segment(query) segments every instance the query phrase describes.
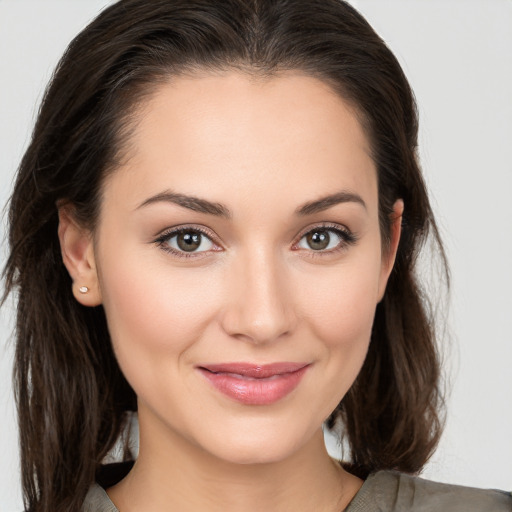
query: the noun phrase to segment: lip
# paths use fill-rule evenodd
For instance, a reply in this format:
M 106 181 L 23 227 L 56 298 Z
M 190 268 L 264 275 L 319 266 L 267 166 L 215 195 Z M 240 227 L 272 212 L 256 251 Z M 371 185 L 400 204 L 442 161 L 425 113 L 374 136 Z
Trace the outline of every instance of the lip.
M 198 371 L 219 391 L 230 398 L 247 405 L 268 405 L 277 402 L 292 392 L 299 384 L 310 365 L 309 363 L 282 362 L 261 365 L 249 363 L 238 362 L 234 363 L 208 364 L 197 367 Z

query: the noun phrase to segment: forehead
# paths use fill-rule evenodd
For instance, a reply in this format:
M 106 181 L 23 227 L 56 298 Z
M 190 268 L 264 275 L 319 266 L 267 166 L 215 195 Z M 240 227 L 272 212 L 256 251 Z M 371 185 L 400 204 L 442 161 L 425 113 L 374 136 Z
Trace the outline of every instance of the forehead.
M 293 199 L 297 203 L 340 189 L 376 196 L 376 176 L 367 138 L 353 108 L 322 81 L 302 74 L 289 72 L 267 79 L 256 79 L 239 72 L 178 77 L 157 87 L 153 95 L 141 105 L 128 145 L 129 149 L 124 165 L 110 176 L 105 187 L 105 193 L 121 194 L 134 209 L 146 197 L 169 189 L 218 201 L 244 204 L 244 200 L 254 196 L 284 202 L 284 197 Z

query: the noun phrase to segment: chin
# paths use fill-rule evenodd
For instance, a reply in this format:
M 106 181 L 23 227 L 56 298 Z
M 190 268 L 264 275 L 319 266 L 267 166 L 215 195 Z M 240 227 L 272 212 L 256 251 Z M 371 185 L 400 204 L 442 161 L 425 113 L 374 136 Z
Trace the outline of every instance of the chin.
M 228 450 L 223 450 L 217 449 L 214 455 L 228 463 L 242 465 L 258 465 L 279 463 L 290 457 L 295 452 L 292 450 L 286 450 L 281 446 L 270 446 L 266 445 L 252 446 L 242 446 L 231 444 Z
M 212 455 L 229 463 L 244 465 L 269 464 L 281 462 L 296 455 L 311 442 L 313 435 L 308 435 L 293 429 L 275 426 L 274 428 L 240 429 L 233 433 L 225 431 L 221 435 L 209 440 L 209 450 L 203 443 L 203 448 L 209 451 Z

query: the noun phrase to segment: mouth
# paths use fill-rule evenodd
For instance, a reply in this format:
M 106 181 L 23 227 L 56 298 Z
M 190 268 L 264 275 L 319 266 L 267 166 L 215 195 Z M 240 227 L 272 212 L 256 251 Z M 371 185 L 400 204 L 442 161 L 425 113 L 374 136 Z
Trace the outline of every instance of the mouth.
M 269 405 L 282 399 L 293 391 L 299 384 L 311 363 L 279 362 L 261 365 L 248 363 L 235 363 L 209 364 L 197 367 L 198 371 L 219 391 L 228 397 L 240 403 L 248 405 Z

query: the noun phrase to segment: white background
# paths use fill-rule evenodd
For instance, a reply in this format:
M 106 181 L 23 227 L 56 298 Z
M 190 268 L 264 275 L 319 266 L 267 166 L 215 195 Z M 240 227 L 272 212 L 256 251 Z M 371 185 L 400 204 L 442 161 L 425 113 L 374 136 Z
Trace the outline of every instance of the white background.
M 512 76 L 512 0 L 353 0 L 353 4 L 364 14 L 399 58 L 415 90 L 420 110 L 422 163 L 450 258 L 453 282 L 449 324 L 451 339 L 445 344 L 451 392 L 448 404 L 448 425 L 439 449 L 423 474 L 432 479 L 476 486 L 512 489 Z M 15 168 L 26 146 L 44 85 L 68 42 L 108 1 L 104 0 L 0 0 L 0 205 L 6 204 Z M 15 418 L 10 379 L 12 360 L 12 305 L 8 304 L 0 312 L 0 512 L 21 511 Z M 1 251 L 2 267 L 5 260 L 5 244 Z M 5 237 L 5 222 L 0 237 Z

